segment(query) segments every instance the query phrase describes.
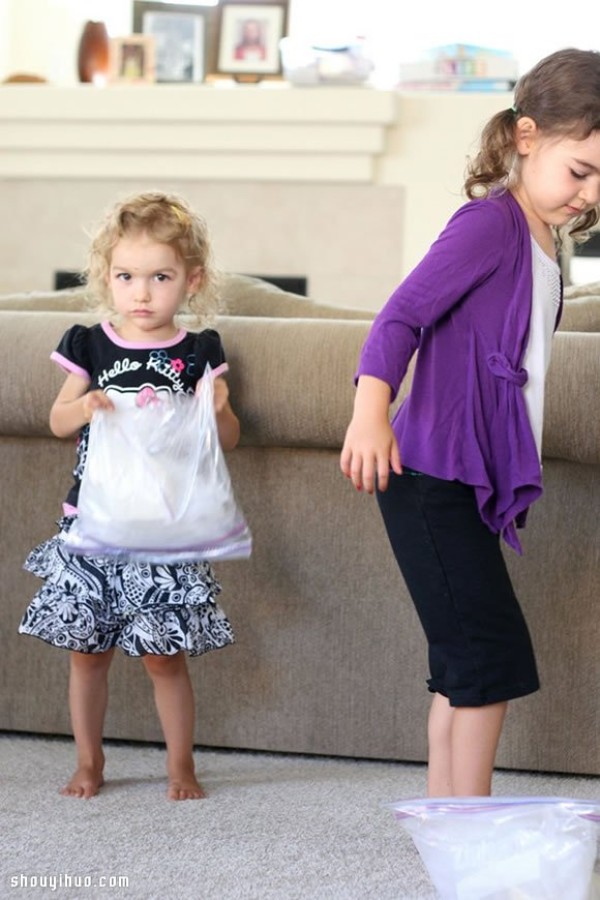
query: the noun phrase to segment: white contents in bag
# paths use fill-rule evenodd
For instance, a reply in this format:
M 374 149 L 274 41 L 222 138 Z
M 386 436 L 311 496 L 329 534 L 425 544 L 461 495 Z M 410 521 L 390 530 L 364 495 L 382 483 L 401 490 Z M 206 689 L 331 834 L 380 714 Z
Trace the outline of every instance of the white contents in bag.
M 391 805 L 399 822 L 411 835 L 441 900 L 568 900 L 591 900 L 593 872 L 597 851 L 597 825 L 600 820 L 600 804 L 583 800 L 549 797 L 466 797 L 462 798 L 431 798 L 400 801 Z
M 156 395 L 152 401 L 140 407 L 117 407 L 113 410 L 97 410 L 90 426 L 88 455 L 79 493 L 78 516 L 66 538 L 66 546 L 74 552 L 89 555 L 110 555 L 153 562 L 241 557 L 250 555 L 251 539 L 247 524 L 234 496 L 230 478 L 219 441 L 213 402 L 213 384 L 209 366 L 195 395 L 165 393 Z

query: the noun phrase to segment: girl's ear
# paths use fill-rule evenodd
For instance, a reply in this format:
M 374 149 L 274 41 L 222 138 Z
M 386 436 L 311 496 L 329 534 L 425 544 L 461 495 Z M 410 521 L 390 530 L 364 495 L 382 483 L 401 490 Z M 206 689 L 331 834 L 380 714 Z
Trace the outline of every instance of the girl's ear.
M 187 288 L 190 293 L 196 293 L 202 285 L 204 278 L 204 272 L 203 267 L 199 266 L 189 270 L 187 277 Z
M 529 155 L 539 133 L 536 123 L 531 117 L 523 116 L 518 119 L 515 126 L 515 140 L 517 152 L 521 155 Z

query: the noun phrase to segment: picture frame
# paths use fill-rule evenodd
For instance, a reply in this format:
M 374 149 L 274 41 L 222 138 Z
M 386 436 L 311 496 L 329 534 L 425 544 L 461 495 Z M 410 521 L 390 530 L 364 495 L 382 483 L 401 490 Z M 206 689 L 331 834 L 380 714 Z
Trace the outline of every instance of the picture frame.
M 127 36 L 111 38 L 109 48 L 109 82 L 123 84 L 139 84 L 155 81 L 155 42 L 152 36 L 136 34 L 132 34 Z
M 206 6 L 161 2 L 150 0 L 133 0 L 133 32 L 153 37 L 155 41 L 155 81 L 165 83 L 200 83 L 205 79 L 211 8 Z
M 279 48 L 279 42 L 287 32 L 288 2 L 269 0 L 254 2 L 233 2 L 222 0 L 219 9 L 219 22 L 217 32 L 216 49 L 217 53 L 215 71 L 220 74 L 228 74 L 239 80 L 257 81 L 265 77 L 281 77 L 281 60 Z

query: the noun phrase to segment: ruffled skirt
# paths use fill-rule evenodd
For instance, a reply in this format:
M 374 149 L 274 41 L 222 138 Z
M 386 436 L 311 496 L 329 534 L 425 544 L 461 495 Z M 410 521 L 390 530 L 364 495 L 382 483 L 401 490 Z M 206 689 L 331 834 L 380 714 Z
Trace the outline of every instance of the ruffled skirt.
M 64 547 L 64 539 L 74 519 L 71 515 L 59 521 L 60 533 L 31 550 L 23 568 L 44 580 L 44 585 L 36 592 L 19 626 L 19 632 L 37 637 L 57 647 L 87 653 L 100 653 L 118 645 L 127 656 L 172 655 L 180 651 L 196 656 L 235 642 L 231 625 L 215 599 L 221 590 L 209 563 L 150 564 L 118 562 L 106 557 L 83 557 L 72 554 Z

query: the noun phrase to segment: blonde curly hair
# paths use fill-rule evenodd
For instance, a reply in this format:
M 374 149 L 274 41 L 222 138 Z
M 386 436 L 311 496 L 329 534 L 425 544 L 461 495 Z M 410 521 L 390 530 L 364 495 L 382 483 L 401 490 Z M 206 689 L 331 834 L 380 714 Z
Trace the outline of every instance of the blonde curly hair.
M 148 235 L 152 240 L 169 245 L 184 264 L 188 273 L 199 266 L 202 270 L 202 278 L 199 290 L 188 298 L 178 313 L 193 315 L 201 323 L 211 319 L 217 312 L 219 299 L 218 292 L 220 275 L 214 263 L 207 224 L 179 195 L 155 191 L 149 191 L 130 196 L 114 205 L 108 212 L 91 240 L 84 274 L 87 280 L 88 294 L 95 307 L 108 312 L 113 312 L 112 300 L 108 279 L 113 248 L 121 238 L 142 233 Z

